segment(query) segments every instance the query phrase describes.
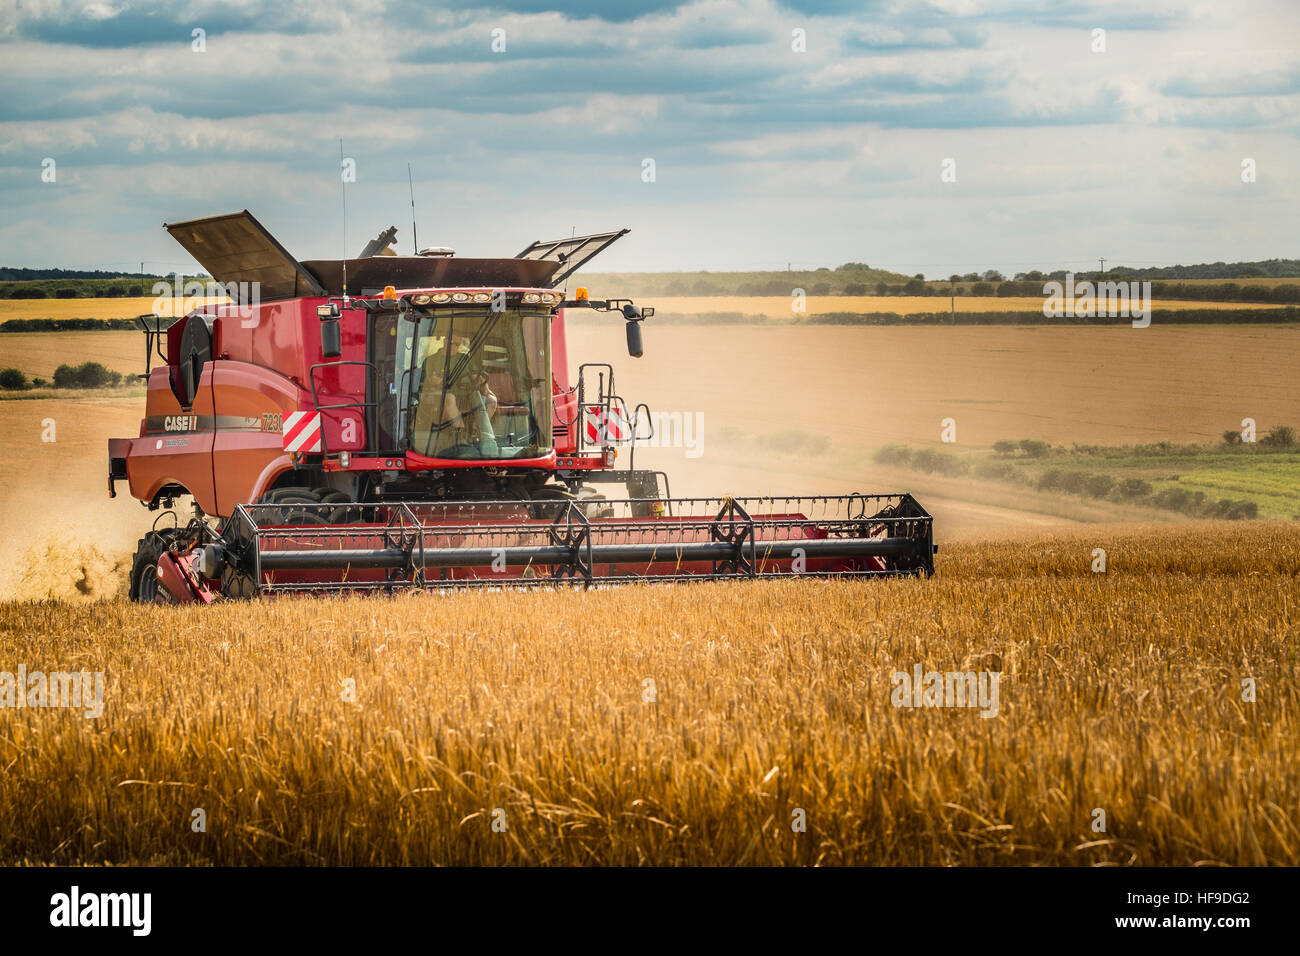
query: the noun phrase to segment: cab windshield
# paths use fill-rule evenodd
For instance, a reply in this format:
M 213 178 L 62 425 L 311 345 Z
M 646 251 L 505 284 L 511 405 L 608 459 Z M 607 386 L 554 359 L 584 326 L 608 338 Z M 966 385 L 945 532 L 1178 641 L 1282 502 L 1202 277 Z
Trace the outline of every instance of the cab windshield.
M 551 449 L 551 374 L 548 309 L 518 309 L 494 312 L 487 307 L 411 311 L 398 321 L 399 365 L 404 368 L 399 380 L 397 399 L 409 428 L 409 450 L 428 457 L 471 460 L 533 458 Z

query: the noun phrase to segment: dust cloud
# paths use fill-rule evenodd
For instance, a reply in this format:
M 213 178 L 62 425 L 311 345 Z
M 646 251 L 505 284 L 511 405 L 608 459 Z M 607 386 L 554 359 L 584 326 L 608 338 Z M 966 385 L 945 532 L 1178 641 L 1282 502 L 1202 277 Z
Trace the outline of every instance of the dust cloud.
M 1292 388 L 1289 369 L 1276 358 L 1294 348 L 1295 330 L 1286 327 L 1168 326 L 1137 330 L 1126 327 L 847 327 L 791 325 L 667 325 L 643 324 L 644 358 L 627 357 L 622 320 L 595 314 L 569 322 L 571 374 L 582 361 L 612 361 L 617 389 L 632 408 L 645 401 L 653 410 L 703 415 L 703 453 L 691 458 L 681 449 L 637 449 L 636 467 L 661 468 L 671 474 L 674 495 L 778 495 L 912 492 L 934 516 L 939 541 L 1034 528 L 1154 517 L 1151 512 L 1106 502 L 1069 499 L 973 478 L 946 478 L 885 467 L 874 460 L 874 450 L 888 443 L 963 451 L 990 447 L 996 440 L 1034 438 L 1056 443 L 1214 442 L 1249 410 L 1259 422 L 1300 425 L 1300 394 Z M 941 422 L 955 422 L 956 445 L 941 444 Z
M 107 497 L 107 438 L 137 435 L 143 406 L 143 397 L 0 401 L 0 429 L 14 453 L 0 463 L 0 597 L 5 600 L 94 600 L 123 594 L 135 544 L 157 517 L 128 495 L 122 482 L 116 500 Z
M 874 461 L 872 451 L 888 442 L 938 447 L 941 420 L 955 419 L 959 451 L 1006 439 L 1124 444 L 1148 441 L 1211 441 L 1243 418 L 1245 406 L 1263 428 L 1279 423 L 1300 425 L 1300 399 L 1277 357 L 1291 347 L 1294 329 L 1271 327 L 1155 327 L 1139 331 L 1126 328 L 1010 327 L 953 328 L 663 325 L 646 322 L 644 358 L 627 357 L 622 320 L 594 315 L 569 322 L 571 373 L 580 362 L 613 362 L 618 390 L 633 408 L 643 401 L 656 411 L 704 416 L 697 455 L 682 447 L 635 449 L 635 467 L 667 471 L 674 496 L 781 496 L 911 492 L 934 514 L 937 539 L 985 537 L 1075 523 L 1150 518 L 1107 503 L 1074 502 L 993 483 L 892 470 Z M 136 541 L 156 519 L 120 487 L 118 499 L 107 498 L 107 438 L 138 435 L 143 395 L 105 397 L 0 401 L 0 429 L 8 450 L 0 469 L 0 598 L 90 600 L 121 594 Z M 9 343 L 24 354 L 5 357 L 41 373 L 73 339 L 48 333 Z M 137 333 L 95 333 L 95 351 L 125 370 L 140 371 Z M 42 440 L 49 420 L 56 424 L 56 441 Z M 619 468 L 634 460 L 627 447 L 620 450 Z

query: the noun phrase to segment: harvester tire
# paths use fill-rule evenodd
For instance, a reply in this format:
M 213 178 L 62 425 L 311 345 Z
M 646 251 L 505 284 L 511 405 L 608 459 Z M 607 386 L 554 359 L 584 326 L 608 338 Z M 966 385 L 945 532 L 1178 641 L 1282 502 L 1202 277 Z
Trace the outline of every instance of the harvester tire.
M 537 520 L 553 520 L 558 515 L 562 513 L 568 502 L 574 500 L 574 496 L 565 489 L 551 486 L 537 489 L 530 495 L 532 503 L 529 507 L 530 516 Z
M 134 602 L 150 604 L 155 603 L 158 592 L 157 565 L 160 558 L 169 548 L 171 541 L 180 532 L 169 530 L 167 531 L 151 531 L 139 540 L 132 562 L 129 583 L 129 599 Z
M 226 598 L 235 599 L 250 599 L 256 596 L 257 590 L 256 586 L 250 577 L 246 574 L 233 568 L 228 567 L 222 572 L 221 585 L 221 592 Z
M 294 508 L 293 505 L 318 505 L 321 501 L 320 495 L 310 489 L 298 487 L 289 487 L 272 490 L 260 499 L 259 504 L 273 504 L 279 507 L 266 513 L 262 520 L 267 524 L 280 525 L 323 525 L 328 523 L 327 516 L 318 509 Z
M 345 524 L 362 520 L 362 508 L 355 504 L 351 497 L 342 491 L 323 488 L 315 491 L 322 503 L 339 505 L 328 513 L 327 520 L 329 524 Z

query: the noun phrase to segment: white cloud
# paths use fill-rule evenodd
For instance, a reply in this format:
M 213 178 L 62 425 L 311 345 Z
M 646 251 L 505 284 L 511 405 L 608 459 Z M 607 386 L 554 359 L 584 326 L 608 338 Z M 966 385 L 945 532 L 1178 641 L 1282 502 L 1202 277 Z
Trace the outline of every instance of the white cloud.
M 90 15 L 110 28 L 143 9 L 139 4 L 30 0 L 20 20 L 0 26 L 0 84 L 12 91 L 0 129 L 0 187 L 10 216 L 0 228 L 0 263 L 42 265 L 88 260 L 106 242 L 159 255 L 170 240 L 155 235 L 158 221 L 248 206 L 304 255 L 335 254 L 338 135 L 360 162 L 356 222 L 378 228 L 405 217 L 406 161 L 415 167 L 418 200 L 436 215 L 439 241 L 488 255 L 552 232 L 630 224 L 637 239 L 611 252 L 610 268 L 732 267 L 788 260 L 833 264 L 850 259 L 915 266 L 975 259 L 1010 272 L 1033 258 L 1058 261 L 1086 253 L 1177 260 L 1295 254 L 1287 231 L 1300 209 L 1300 97 L 1295 90 L 1298 15 L 1285 3 L 1261 4 L 1248 15 L 1206 0 L 1172 4 L 1143 29 L 1130 2 L 1090 4 L 1070 13 L 1024 3 L 896 3 L 870 15 L 804 15 L 769 0 L 703 0 L 628 23 L 459 7 L 390 9 L 380 0 L 335 0 L 272 10 L 256 0 L 184 0 L 177 19 L 211 24 L 206 55 L 190 53 L 188 29 L 171 41 L 114 48 L 13 39 L 32 16 L 84 27 Z M 1236 175 L 1242 155 L 1258 159 L 1261 180 L 1245 193 Z M 59 158 L 59 186 L 42 190 L 36 170 L 46 154 Z M 14 225 L 52 216 L 79 228 L 26 234 Z M 959 181 L 945 190 L 937 175 L 942 157 L 958 159 Z M 509 53 L 488 54 L 491 26 L 507 28 Z M 790 28 L 808 29 L 809 53 L 790 51 Z M 1107 53 L 1091 52 L 1092 23 L 1107 28 Z M 658 182 L 640 182 L 640 160 L 656 157 Z M 274 16 L 300 16 L 300 29 L 278 29 Z M 436 54 L 429 63 L 404 59 L 424 48 Z M 242 16 L 253 28 L 220 30 Z M 52 63 L 76 64 L 54 76 Z

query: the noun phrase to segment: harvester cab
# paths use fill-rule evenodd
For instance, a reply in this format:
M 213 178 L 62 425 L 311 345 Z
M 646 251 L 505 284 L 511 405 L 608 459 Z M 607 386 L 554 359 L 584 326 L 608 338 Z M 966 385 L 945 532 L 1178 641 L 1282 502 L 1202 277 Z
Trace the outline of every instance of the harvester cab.
M 201 305 L 163 331 L 156 316 L 145 320 L 148 388 L 140 436 L 109 441 L 109 491 L 125 479 L 133 496 L 155 510 L 191 495 L 198 515 L 187 523 L 158 526 L 139 543 L 131 574 L 131 597 L 145 601 L 202 601 L 280 591 L 337 591 L 645 578 L 660 580 L 792 574 L 871 575 L 932 572 L 931 516 L 908 495 L 762 499 L 673 499 L 664 473 L 635 469 L 635 446 L 652 435 L 651 413 L 644 403 L 631 410 L 615 388 L 613 364 L 587 361 L 571 379 L 565 319 L 579 312 L 624 320 L 630 356 L 643 355 L 641 323 L 655 312 L 626 298 L 592 298 L 582 286 L 568 299 L 562 283 L 629 230 L 534 243 L 512 258 L 468 259 L 440 246 L 409 257 L 394 254 L 395 229 L 384 230 L 356 259 L 296 261 L 247 211 L 165 227 L 218 281 L 228 303 Z M 622 485 L 623 495 L 602 494 L 609 485 Z

